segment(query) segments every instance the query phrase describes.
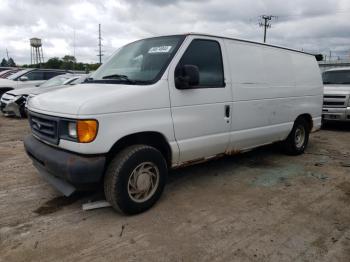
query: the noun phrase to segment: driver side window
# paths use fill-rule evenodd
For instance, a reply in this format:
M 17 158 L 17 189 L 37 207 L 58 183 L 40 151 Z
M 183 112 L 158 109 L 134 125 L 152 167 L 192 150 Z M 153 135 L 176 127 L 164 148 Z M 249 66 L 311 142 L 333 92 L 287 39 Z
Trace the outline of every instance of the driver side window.
M 205 88 L 224 87 L 224 77 L 222 56 L 221 52 L 220 45 L 217 41 L 210 40 L 196 39 L 191 42 L 180 61 L 178 67 L 186 65 L 194 65 L 198 67 L 199 71 L 199 85 L 195 88 Z
M 30 72 L 25 75 L 28 79 L 28 81 L 33 81 L 44 80 L 44 76 L 43 72 L 39 71 L 34 71 Z

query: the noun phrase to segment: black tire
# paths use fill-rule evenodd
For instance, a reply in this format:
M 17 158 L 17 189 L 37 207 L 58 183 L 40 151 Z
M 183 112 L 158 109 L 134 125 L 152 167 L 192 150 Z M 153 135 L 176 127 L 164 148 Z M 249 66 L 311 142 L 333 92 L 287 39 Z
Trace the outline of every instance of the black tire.
M 292 130 L 286 139 L 282 142 L 282 146 L 284 150 L 285 153 L 289 155 L 298 155 L 303 154 L 308 144 L 310 131 L 310 124 L 303 118 L 298 118 L 295 122 Z M 299 144 L 298 141 L 297 136 L 298 132 L 304 132 L 304 137 L 303 141 L 299 140 Z
M 22 104 L 21 104 L 19 108 L 20 116 L 22 118 L 27 118 L 27 114 L 25 108 L 25 103 L 24 103 Z
M 104 180 L 104 190 L 107 201 L 111 204 L 114 209 L 126 214 L 137 214 L 145 211 L 153 206 L 158 200 L 163 192 L 167 176 L 167 165 L 165 160 L 161 153 L 156 149 L 150 146 L 144 145 L 133 145 L 123 150 L 114 157 L 107 168 Z M 133 172 L 138 167 L 146 162 L 154 165 L 157 169 L 159 171 L 156 186 L 153 187 L 152 194 L 149 198 L 142 202 L 136 202 L 133 198 L 132 193 L 129 194 L 129 183 Z M 149 179 L 147 183 L 151 183 Z

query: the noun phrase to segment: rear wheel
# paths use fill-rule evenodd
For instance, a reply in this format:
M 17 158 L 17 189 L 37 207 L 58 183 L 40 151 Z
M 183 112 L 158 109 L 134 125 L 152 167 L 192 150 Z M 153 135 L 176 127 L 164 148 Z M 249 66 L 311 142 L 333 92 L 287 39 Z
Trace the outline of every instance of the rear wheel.
M 117 210 L 127 214 L 135 214 L 140 213 L 148 209 L 154 205 L 160 197 L 163 191 L 165 185 L 167 174 L 167 167 L 165 159 L 157 149 L 146 145 L 135 145 L 129 147 L 118 153 L 110 163 L 107 169 L 104 181 L 104 190 L 107 201 Z
M 310 130 L 310 126 L 308 122 L 304 119 L 300 118 L 295 121 L 295 122 L 292 130 L 286 140 L 282 142 L 282 146 L 283 146 L 285 152 L 290 155 L 298 155 L 303 153 L 304 152 L 306 148 L 308 143 Z

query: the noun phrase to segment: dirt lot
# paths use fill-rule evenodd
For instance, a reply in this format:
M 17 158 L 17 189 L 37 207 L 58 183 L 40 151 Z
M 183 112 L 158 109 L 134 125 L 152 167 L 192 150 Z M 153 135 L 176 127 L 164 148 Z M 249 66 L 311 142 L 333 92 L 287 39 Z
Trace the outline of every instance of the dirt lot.
M 151 210 L 143 214 L 130 217 L 123 216 L 108 208 L 84 212 L 80 206 L 92 198 L 91 194 L 81 194 L 65 199 L 37 175 L 23 149 L 22 137 L 29 132 L 26 120 L 0 118 L 0 261 L 107 261 L 253 261 L 350 261 L 350 125 L 333 125 L 312 135 L 306 154 L 295 157 L 282 155 L 275 147 L 266 147 L 238 156 L 225 158 L 172 172 L 164 194 L 159 203 Z

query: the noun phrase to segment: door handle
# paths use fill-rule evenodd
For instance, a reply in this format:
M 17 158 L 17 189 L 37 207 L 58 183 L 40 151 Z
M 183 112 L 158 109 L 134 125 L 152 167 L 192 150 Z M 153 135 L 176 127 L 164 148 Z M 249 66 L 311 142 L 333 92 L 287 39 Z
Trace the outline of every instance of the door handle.
M 225 105 L 225 117 L 228 118 L 230 117 L 230 105 Z

